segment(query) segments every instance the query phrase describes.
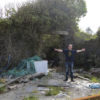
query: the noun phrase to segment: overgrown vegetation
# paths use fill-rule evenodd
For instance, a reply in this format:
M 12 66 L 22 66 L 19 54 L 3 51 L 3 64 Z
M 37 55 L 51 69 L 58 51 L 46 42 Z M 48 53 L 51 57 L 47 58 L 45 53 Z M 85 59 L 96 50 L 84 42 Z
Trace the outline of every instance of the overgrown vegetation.
M 82 74 L 82 76 L 91 80 L 91 82 L 98 83 L 100 83 L 100 78 L 93 75 L 87 74 Z
M 38 91 L 36 90 L 34 91 L 31 92 L 33 93 L 38 93 Z
M 99 82 L 100 84 L 100 79 L 96 77 L 91 77 L 91 81 L 97 83 Z
M 60 93 L 60 91 L 65 91 L 64 88 L 58 87 L 49 87 L 49 91 L 47 91 L 45 95 L 47 96 L 51 96 L 56 95 Z
M 7 91 L 7 88 L 5 87 L 0 87 L 0 94 L 1 94 Z
M 28 97 L 23 99 L 24 100 L 39 100 L 38 97 L 32 96 Z
M 33 2 L 35 1 L 28 2 L 20 6 L 19 5 L 17 11 L 13 8 L 9 7 L 9 9 L 6 9 L 6 13 L 5 18 L 0 17 L 0 62 L 2 62 L 0 66 L 0 67 L 4 67 L 7 63 L 8 58 L 9 54 L 11 57 L 10 66 L 16 66 L 19 62 L 21 60 L 25 58 L 32 57 L 30 56 L 36 55 L 40 56 L 45 59 L 55 62 L 53 65 L 54 67 L 55 63 L 57 67 L 59 64 L 63 65 L 63 57 L 62 55 L 55 52 L 54 53 L 54 48 L 66 48 L 67 43 L 73 43 L 75 47 L 75 49 L 79 49 L 83 47 L 87 48 L 86 49 L 86 52 L 81 54 L 76 57 L 75 61 L 76 67 L 78 64 L 78 68 L 81 67 L 85 67 L 83 68 L 88 69 L 95 66 L 95 67 L 99 67 L 100 65 L 100 52 L 99 54 L 100 48 L 99 49 L 100 41 L 99 29 L 96 35 L 92 35 L 87 32 L 83 32 L 79 30 L 78 23 L 80 18 L 85 15 L 87 11 L 86 9 L 86 5 L 84 0 L 36 0 L 38 1 Z M 69 34 L 60 35 L 59 32 L 62 33 L 64 32 Z
M 0 20 L 0 55 L 2 59 L 2 65 L 0 66 L 5 66 L 7 62 L 8 56 L 9 54 L 12 57 L 11 66 L 16 66 L 20 60 L 37 54 L 43 58 L 50 60 L 54 60 L 54 58 L 58 58 L 59 54 L 54 53 L 53 48 L 57 47 L 58 48 L 63 48 L 62 44 L 64 44 L 64 41 L 61 40 L 65 37 L 59 35 L 59 31 L 67 31 L 69 34 L 67 37 L 73 38 L 74 33 L 77 31 L 78 27 L 78 22 L 80 17 L 85 15 L 86 13 L 86 6 L 84 1 L 82 0 L 37 0 L 37 1 L 33 2 L 35 1 L 28 2 L 17 8 L 19 9 L 15 10 L 14 8 L 8 7 L 10 8 L 6 10 L 6 17 L 4 18 L 1 17 Z

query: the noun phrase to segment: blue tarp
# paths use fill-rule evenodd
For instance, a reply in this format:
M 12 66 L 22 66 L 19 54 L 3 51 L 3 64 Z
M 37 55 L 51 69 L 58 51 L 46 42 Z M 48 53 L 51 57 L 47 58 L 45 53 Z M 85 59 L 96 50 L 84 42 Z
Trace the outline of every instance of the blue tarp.
M 95 83 L 88 86 L 92 89 L 100 89 L 100 84 L 97 84 Z

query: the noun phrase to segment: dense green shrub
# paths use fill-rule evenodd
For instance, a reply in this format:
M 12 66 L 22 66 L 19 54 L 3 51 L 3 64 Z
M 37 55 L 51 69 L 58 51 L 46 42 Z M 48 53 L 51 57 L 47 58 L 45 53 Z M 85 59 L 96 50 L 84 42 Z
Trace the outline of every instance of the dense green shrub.
M 68 31 L 69 33 L 69 35 L 64 37 L 72 37 L 76 30 L 78 30 L 78 22 L 80 17 L 85 15 L 86 13 L 86 5 L 84 1 L 85 0 L 42 0 L 38 0 L 35 2 L 33 1 L 25 3 L 16 10 L 13 8 L 8 9 L 6 13 L 6 17 L 4 18 L 0 18 L 0 56 L 3 57 L 4 57 L 4 61 L 2 61 L 1 60 L 2 64 L 0 67 L 5 66 L 7 62 L 8 56 L 10 54 L 12 58 L 11 63 L 12 66 L 16 66 L 20 60 L 37 54 L 38 55 L 44 58 L 51 59 L 55 57 L 55 54 L 52 52 L 50 52 L 50 49 L 56 47 L 62 47 L 62 45 L 64 42 L 65 41 L 61 41 L 61 36 L 57 35 L 53 35 L 58 31 Z M 52 55 L 52 57 L 50 56 L 47 55 Z

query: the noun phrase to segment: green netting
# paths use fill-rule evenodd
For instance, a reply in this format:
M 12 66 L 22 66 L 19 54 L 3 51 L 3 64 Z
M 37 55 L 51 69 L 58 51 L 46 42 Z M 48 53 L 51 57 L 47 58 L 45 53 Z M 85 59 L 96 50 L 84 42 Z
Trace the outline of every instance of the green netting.
M 40 57 L 36 56 L 26 59 L 24 59 L 18 64 L 19 65 L 14 68 L 14 69 L 7 71 L 9 72 L 3 73 L 3 77 L 5 74 L 6 76 L 10 76 L 17 77 L 29 74 L 32 74 L 36 72 L 35 70 L 34 61 L 38 61 L 42 60 Z

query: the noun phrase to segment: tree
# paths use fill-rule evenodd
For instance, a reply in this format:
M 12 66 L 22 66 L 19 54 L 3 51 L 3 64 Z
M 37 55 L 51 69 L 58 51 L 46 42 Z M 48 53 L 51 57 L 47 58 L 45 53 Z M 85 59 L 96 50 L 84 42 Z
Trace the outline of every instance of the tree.
M 100 28 L 98 28 L 97 34 L 99 41 L 100 39 Z
M 89 26 L 86 30 L 87 33 L 92 34 L 93 32 L 91 28 Z
M 23 6 L 18 9 L 18 13 L 17 11 L 15 18 L 16 16 L 16 21 L 20 20 L 20 23 L 24 23 L 24 26 L 28 26 L 30 23 L 34 28 L 35 31 L 36 29 L 37 33 L 49 33 L 53 31 L 66 30 L 70 32 L 72 31 L 73 33 L 77 28 L 77 22 L 78 22 L 80 17 L 85 15 L 86 13 L 86 6 L 84 1 L 82 0 L 37 0 L 36 2 L 32 2 L 24 4 Z
M 33 1 L 31 2 L 26 3 L 19 7 L 17 11 L 16 10 L 12 8 L 7 10 L 6 15 L 8 16 L 4 19 L 0 19 L 0 34 L 4 37 L 4 41 L 5 39 L 8 41 L 3 44 L 6 48 L 6 52 L 7 54 L 10 53 L 13 55 L 13 62 L 16 63 L 20 60 L 27 57 L 37 54 L 41 56 L 43 53 L 44 48 L 49 47 L 49 48 L 58 45 L 56 44 L 57 42 L 59 46 L 60 37 L 52 35 L 55 31 L 68 31 L 70 35 L 71 36 L 67 36 L 72 38 L 73 34 L 77 31 L 78 27 L 78 22 L 80 17 L 85 15 L 86 13 L 86 5 L 84 1 L 85 0 L 38 0 L 34 2 Z M 45 42 L 44 40 L 44 36 L 48 37 L 49 35 L 50 35 L 49 41 L 47 38 Z M 55 37 L 56 42 L 52 40 L 55 40 L 51 37 Z M 64 38 L 63 36 L 62 38 Z M 47 44 L 48 42 L 48 46 Z M 47 52 L 46 50 L 45 52 Z

